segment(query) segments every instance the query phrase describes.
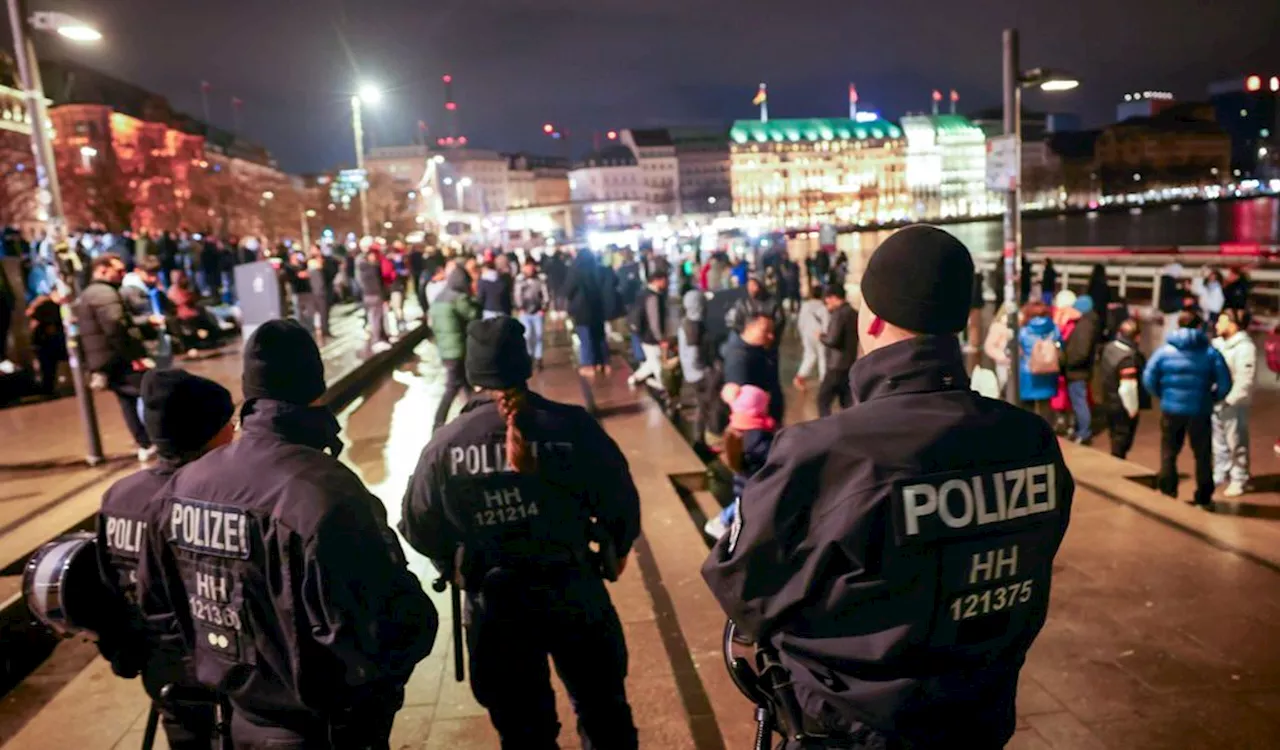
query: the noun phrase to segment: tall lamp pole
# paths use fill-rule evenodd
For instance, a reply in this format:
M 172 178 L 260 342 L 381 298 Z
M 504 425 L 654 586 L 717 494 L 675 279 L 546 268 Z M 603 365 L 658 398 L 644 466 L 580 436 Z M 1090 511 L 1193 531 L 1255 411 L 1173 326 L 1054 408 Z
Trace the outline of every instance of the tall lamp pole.
M 63 273 L 61 259 L 57 257 L 60 248 L 65 248 L 67 237 L 65 213 L 57 177 L 55 160 L 50 135 L 50 125 L 36 51 L 29 32 L 33 29 L 55 32 L 73 41 L 90 42 L 101 40 L 101 34 L 90 26 L 65 14 L 53 12 L 41 12 L 29 17 L 24 0 L 8 0 L 8 8 L 20 78 L 31 120 L 32 133 L 31 144 L 35 163 L 39 200 L 44 211 L 48 237 L 55 254 L 54 259 L 68 289 L 78 291 L 72 274 Z M 75 308 L 64 293 L 61 309 L 71 375 L 79 409 L 86 446 L 86 464 L 96 466 L 104 460 L 100 431 L 92 394 L 85 379 Z
M 1005 276 L 1004 298 L 1009 308 L 1006 321 L 1010 331 L 1010 373 L 1006 386 L 1006 399 L 1013 404 L 1020 403 L 1019 372 L 1021 353 L 1018 339 L 1021 278 L 1026 271 L 1022 234 L 1021 199 L 1022 175 L 1022 88 L 1038 87 L 1047 92 L 1066 91 L 1078 87 L 1079 81 L 1069 74 L 1044 68 L 1038 68 L 1023 72 L 1021 68 L 1018 30 L 1005 28 L 1002 35 L 1003 49 L 1003 123 L 1005 136 L 1013 141 L 1014 178 L 1007 191 L 1006 208 L 1003 219 L 1003 260 Z
M 362 117 L 362 107 L 364 103 L 375 104 L 381 99 L 381 91 L 370 83 L 360 85 L 359 92 L 351 97 L 352 119 L 357 164 L 357 168 L 363 173 L 365 169 L 364 144 L 364 135 Z M 367 202 L 368 194 L 368 174 L 363 174 L 359 189 L 361 212 L 361 228 L 362 236 L 370 236 L 370 227 Z

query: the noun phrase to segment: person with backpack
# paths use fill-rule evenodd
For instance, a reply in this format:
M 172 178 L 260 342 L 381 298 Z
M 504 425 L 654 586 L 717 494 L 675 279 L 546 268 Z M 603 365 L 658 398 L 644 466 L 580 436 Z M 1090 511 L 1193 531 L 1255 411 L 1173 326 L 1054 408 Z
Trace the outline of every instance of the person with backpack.
M 1212 495 L 1214 490 L 1212 469 L 1211 416 L 1215 405 L 1225 399 L 1232 387 L 1232 377 L 1222 354 L 1209 344 L 1198 315 L 1191 311 L 1183 311 L 1178 318 L 1179 328 L 1169 334 L 1167 342 L 1154 353 L 1143 372 L 1143 386 L 1161 402 L 1161 466 L 1157 481 L 1158 490 L 1175 499 L 1179 480 L 1176 463 L 1183 443 L 1189 439 L 1195 462 L 1196 487 L 1193 504 L 1207 511 L 1213 511 Z
M 1050 308 L 1042 302 L 1032 301 L 1022 308 L 1022 325 L 1019 331 L 1019 395 L 1025 407 L 1048 421 L 1053 417 L 1050 401 L 1058 391 L 1058 381 L 1060 373 L 1059 350 L 1061 336 L 1050 315 Z
M 1222 495 L 1228 499 L 1244 495 L 1250 475 L 1249 413 L 1257 359 L 1257 350 L 1248 331 L 1250 317 L 1246 310 L 1232 308 L 1221 311 L 1215 325 L 1217 335 L 1212 344 L 1221 354 L 1230 372 L 1232 385 L 1222 402 L 1215 406 L 1212 419 L 1215 486 L 1229 482 Z

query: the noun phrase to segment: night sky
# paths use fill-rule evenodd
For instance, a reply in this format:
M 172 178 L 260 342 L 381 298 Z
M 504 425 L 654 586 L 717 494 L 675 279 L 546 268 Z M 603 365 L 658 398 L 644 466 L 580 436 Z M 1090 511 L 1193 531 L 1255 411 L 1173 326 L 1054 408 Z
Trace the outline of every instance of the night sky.
M 58 52 L 167 96 L 176 108 L 201 116 L 200 80 L 212 83 L 211 118 L 219 126 L 231 126 L 230 96 L 242 98 L 245 134 L 266 145 L 287 171 L 318 171 L 354 161 L 347 100 L 360 78 L 380 82 L 388 96 L 365 117 L 373 146 L 411 142 L 419 119 L 427 120 L 433 136 L 445 134 L 441 74 L 455 75 L 462 131 L 478 146 L 559 154 L 562 150 L 540 133 L 548 119 L 571 129 L 579 153 L 590 145 L 591 131 L 625 127 L 720 123 L 756 116 L 750 102 L 759 81 L 768 81 L 772 117 L 840 116 L 847 111 L 847 83 L 855 81 L 862 101 L 890 117 L 928 109 L 931 89 L 959 90 L 961 112 L 1000 104 L 1000 29 L 1011 24 L 1022 31 L 1023 67 L 1059 66 L 1080 76 L 1082 88 L 1062 95 L 1031 94 L 1027 106 L 1077 112 L 1093 126 L 1108 123 L 1123 92 L 1138 89 L 1172 90 L 1180 99 L 1204 98 L 1208 82 L 1247 73 L 1280 74 L 1280 3 L 1275 0 L 874 0 L 31 0 L 36 9 L 64 8 L 95 22 L 107 37 L 96 48 L 71 50 L 62 40 L 42 40 L 41 53 Z

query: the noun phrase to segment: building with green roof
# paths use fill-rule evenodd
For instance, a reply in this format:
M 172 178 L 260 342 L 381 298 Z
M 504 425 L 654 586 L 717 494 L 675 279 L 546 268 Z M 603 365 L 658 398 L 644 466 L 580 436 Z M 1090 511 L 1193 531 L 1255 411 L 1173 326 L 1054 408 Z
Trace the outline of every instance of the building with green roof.
M 730 131 L 731 181 L 735 214 L 775 228 L 810 229 L 826 224 L 853 225 L 894 221 L 904 218 L 911 202 L 904 175 L 906 141 L 902 128 L 886 120 L 857 121 L 843 118 L 809 118 L 735 122 Z
M 1000 198 L 989 193 L 985 184 L 986 160 L 986 138 L 983 130 L 967 118 L 959 114 L 905 115 L 901 121 L 907 142 L 905 173 L 907 186 L 912 195 L 911 219 L 922 220 L 989 215 L 1002 209 Z

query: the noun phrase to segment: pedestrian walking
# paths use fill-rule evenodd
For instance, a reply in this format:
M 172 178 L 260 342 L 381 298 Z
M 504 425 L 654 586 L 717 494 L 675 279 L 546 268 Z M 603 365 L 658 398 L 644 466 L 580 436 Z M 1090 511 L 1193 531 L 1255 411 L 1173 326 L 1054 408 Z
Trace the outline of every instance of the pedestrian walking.
M 1082 445 L 1089 445 L 1092 439 L 1092 415 L 1089 396 L 1089 387 L 1096 355 L 1102 336 L 1102 323 L 1091 298 L 1086 295 L 1077 298 L 1073 307 L 1079 314 L 1065 340 L 1062 350 L 1064 375 L 1070 404 L 1075 419 L 1074 441 Z
M 326 407 L 313 406 L 326 389 L 322 357 L 310 333 L 294 320 L 271 320 L 258 327 L 245 346 L 239 439 L 194 461 L 175 474 L 160 495 L 143 540 L 137 590 L 146 618 L 170 643 L 190 654 L 201 684 L 215 686 L 231 705 L 231 736 L 240 748 L 387 748 L 393 719 L 404 701 L 404 687 L 416 664 L 430 652 L 439 625 L 436 610 L 411 571 L 380 502 L 337 457 L 343 449 L 338 421 Z
M 634 305 L 628 322 L 630 328 L 639 338 L 643 353 L 642 361 L 627 381 L 629 387 L 633 389 L 644 383 L 660 390 L 663 386 L 662 377 L 672 336 L 670 332 L 667 305 L 668 275 L 664 272 L 651 275 L 645 290 L 639 297 Z
M 546 282 L 539 276 L 537 264 L 530 258 L 523 263 L 521 276 L 516 280 L 514 295 L 520 321 L 525 328 L 529 354 L 538 370 L 543 368 L 545 317 L 550 300 Z
M 232 422 L 234 407 L 230 392 L 215 382 L 178 370 L 152 370 L 143 377 L 141 385 L 142 418 L 158 453 L 158 463 L 115 482 L 104 494 L 97 522 L 97 555 L 101 579 L 110 595 L 101 607 L 97 646 L 117 676 L 129 679 L 140 676 L 143 687 L 157 710 L 171 750 L 210 750 L 215 737 L 214 703 L 191 702 L 165 694 L 166 685 L 187 692 L 200 689 L 194 666 L 183 650 L 166 641 L 166 632 L 149 627 L 135 591 L 141 551 L 140 542 L 149 519 L 158 516 L 159 493 L 178 469 L 214 449 L 231 443 L 235 434 Z
M 796 324 L 802 347 L 802 359 L 792 384 L 803 393 L 807 388 L 807 380 L 816 373 L 820 383 L 825 378 L 827 367 L 827 356 L 821 338 L 829 327 L 830 313 L 824 301 L 822 288 L 815 286 L 810 289 L 809 298 L 799 305 Z
M 1138 346 L 1139 322 L 1135 319 L 1127 319 L 1119 325 L 1115 338 L 1103 348 L 1099 358 L 1099 378 L 1102 395 L 1102 407 L 1110 437 L 1110 451 L 1113 456 L 1122 459 L 1126 458 L 1133 444 L 1139 424 L 1139 417 L 1145 394 L 1139 381 L 1147 363 Z
M 481 305 L 482 317 L 487 319 L 499 316 L 512 316 L 514 304 L 514 282 L 510 275 L 504 268 L 509 265 L 504 255 L 485 263 L 476 286 L 476 295 Z
M 848 303 L 844 285 L 830 284 L 823 292 L 825 305 L 830 315 L 828 327 L 821 337 L 821 342 L 824 347 L 827 365 L 817 396 L 817 406 L 820 417 L 830 416 L 832 402 L 837 401 L 843 410 L 852 406 L 852 395 L 849 380 L 849 372 L 857 358 L 858 344 L 858 315 Z
M 143 373 L 155 367 L 154 361 L 149 358 L 143 343 L 144 335 L 127 311 L 120 289 L 125 273 L 125 266 L 119 257 L 109 253 L 98 256 L 91 265 L 92 280 L 80 294 L 77 313 L 86 368 L 91 374 L 90 385 L 95 390 L 109 390 L 117 397 L 125 424 L 134 440 L 139 461 L 146 462 L 154 458 L 156 451 L 139 416 L 138 400 Z M 165 324 L 163 318 L 152 318 L 151 323 L 159 328 Z
M 1194 460 L 1196 488 L 1193 505 L 1212 511 L 1213 482 L 1211 417 L 1215 403 L 1223 401 L 1232 388 L 1231 374 L 1221 353 L 1211 345 L 1195 312 L 1183 311 L 1178 318 L 1178 329 L 1170 333 L 1165 343 L 1152 356 L 1143 373 L 1143 384 L 1150 393 L 1161 401 L 1161 466 L 1157 481 L 1158 489 L 1167 496 L 1176 498 L 1178 485 L 1177 458 L 1184 443 L 1189 440 Z
M 625 688 L 629 660 L 623 630 L 604 583 L 623 573 L 640 529 L 639 498 L 626 460 L 615 443 L 583 408 L 548 400 L 527 388 L 532 368 L 521 323 L 507 316 L 470 323 L 467 333 L 466 373 L 469 381 L 482 390 L 476 405 L 430 439 L 405 494 L 399 528 L 410 545 L 431 560 L 443 578 L 464 590 L 468 615 L 466 639 L 473 695 L 487 710 L 504 748 L 553 748 L 559 731 L 548 659 L 553 663 L 576 711 L 582 747 L 634 750 L 639 742 Z
M 572 322 L 579 348 L 579 375 L 589 377 L 598 372 L 607 372 L 610 353 L 605 337 L 605 309 L 604 296 L 601 289 L 601 270 L 594 254 L 586 247 L 577 250 L 564 282 L 564 295 L 566 303 L 566 311 Z
M 1212 424 L 1213 428 L 1214 485 L 1228 484 L 1222 495 L 1230 499 L 1245 494 L 1250 478 L 1250 448 L 1249 417 L 1257 364 L 1257 349 L 1249 333 L 1250 316 L 1247 310 L 1232 308 L 1223 311 L 1217 318 L 1214 345 L 1221 354 L 1230 374 L 1231 386 L 1224 399 L 1214 407 Z
M 368 351 L 377 352 L 390 348 L 386 328 L 386 311 L 387 289 L 383 282 L 382 257 L 376 246 L 370 246 L 368 250 L 361 254 L 356 265 L 356 274 L 369 330 Z
M 330 275 L 330 269 L 319 245 L 313 245 L 306 261 L 307 279 L 310 291 L 310 312 L 303 322 L 306 327 L 315 331 L 317 339 L 321 344 L 332 336 L 330 328 L 330 312 L 333 295 L 333 280 Z M 336 263 L 332 273 L 336 278 Z
M 1021 316 L 1022 325 L 1019 331 L 1019 397 L 1025 407 L 1052 424 L 1052 412 L 1050 401 L 1057 392 L 1060 369 L 1059 351 L 1061 336 L 1050 315 L 1050 309 L 1043 302 L 1033 301 L 1024 305 Z
M 466 401 L 470 401 L 471 389 L 465 372 L 466 332 L 467 326 L 480 315 L 479 307 L 473 295 L 469 276 L 462 267 L 454 267 L 447 278 L 445 287 L 432 302 L 429 312 L 431 328 L 433 332 L 437 351 L 442 361 L 446 377 L 443 394 L 434 418 L 433 429 L 438 429 L 445 424 L 455 399 L 461 393 Z
M 863 302 L 857 321 L 863 353 L 851 370 L 856 405 L 833 416 L 792 426 L 777 435 L 764 466 L 745 487 L 734 525 L 716 544 L 702 569 L 703 578 L 741 636 L 754 642 L 772 664 L 764 683 L 775 705 L 794 706 L 803 716 L 784 748 L 1002 748 L 1014 736 L 1018 674 L 1047 617 L 1054 560 L 1070 518 L 1074 484 L 1052 433 L 1043 421 L 1018 408 L 970 391 L 958 335 L 969 317 L 972 253 L 953 236 L 933 227 L 913 226 L 893 234 L 872 254 L 862 278 Z M 1009 498 L 1008 514 L 992 498 Z
M 693 388 L 695 409 L 692 433 L 696 441 L 701 441 L 708 424 L 712 406 L 717 396 L 713 389 L 714 379 L 709 371 L 714 364 L 704 321 L 705 305 L 704 292 L 692 288 L 684 294 L 681 300 L 683 315 L 677 334 L 677 347 L 683 381 Z

